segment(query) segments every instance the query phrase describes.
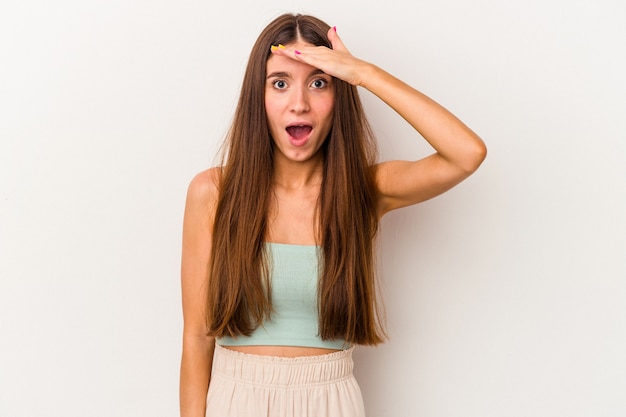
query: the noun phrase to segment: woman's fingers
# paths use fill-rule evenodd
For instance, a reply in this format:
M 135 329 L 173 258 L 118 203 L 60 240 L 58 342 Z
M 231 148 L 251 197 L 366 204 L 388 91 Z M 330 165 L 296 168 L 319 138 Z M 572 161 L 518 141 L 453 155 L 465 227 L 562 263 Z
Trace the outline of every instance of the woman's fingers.
M 348 52 L 348 50 L 345 46 L 337 33 L 336 28 L 337 27 L 333 27 L 328 31 L 327 35 L 331 43 L 333 50 L 345 52 Z
M 290 58 L 302 62 L 320 69 L 331 76 L 341 79 L 351 84 L 356 85 L 360 85 L 360 69 L 364 62 L 352 56 L 339 37 L 334 28 L 330 28 L 328 34 L 333 50 L 323 46 L 312 46 L 286 47 L 282 45 L 272 46 L 271 50 L 273 54 Z

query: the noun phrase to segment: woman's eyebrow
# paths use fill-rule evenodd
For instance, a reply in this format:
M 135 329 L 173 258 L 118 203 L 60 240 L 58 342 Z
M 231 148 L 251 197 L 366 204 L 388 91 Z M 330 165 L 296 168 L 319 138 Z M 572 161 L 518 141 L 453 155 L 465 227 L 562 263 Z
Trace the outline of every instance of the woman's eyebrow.
M 284 71 L 277 71 L 270 73 L 267 77 L 267 79 L 274 78 L 290 78 L 291 76 L 292 75 L 288 72 Z M 326 75 L 326 73 L 320 69 L 313 69 L 309 75 L 309 77 L 322 74 Z
M 325 72 L 320 69 L 316 69 L 312 71 L 309 76 L 320 75 L 328 75 Z
M 281 71 L 277 71 L 268 75 L 267 78 L 289 78 L 290 74 L 287 72 Z

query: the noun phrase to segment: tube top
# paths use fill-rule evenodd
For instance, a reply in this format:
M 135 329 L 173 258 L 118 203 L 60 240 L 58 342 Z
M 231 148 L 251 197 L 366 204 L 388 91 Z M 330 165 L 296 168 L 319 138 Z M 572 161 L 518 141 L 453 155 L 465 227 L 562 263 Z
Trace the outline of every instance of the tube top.
M 270 320 L 267 320 L 249 336 L 225 337 L 217 338 L 216 342 L 223 346 L 246 346 L 257 345 L 310 347 L 334 349 L 345 349 L 350 347 L 343 339 L 331 340 L 322 340 L 319 335 L 318 324 L 317 290 L 319 271 L 319 247 L 314 245 L 299 245 L 275 243 L 267 243 L 268 247 L 270 263 L 269 268 L 271 276 L 271 293 L 273 310 Z

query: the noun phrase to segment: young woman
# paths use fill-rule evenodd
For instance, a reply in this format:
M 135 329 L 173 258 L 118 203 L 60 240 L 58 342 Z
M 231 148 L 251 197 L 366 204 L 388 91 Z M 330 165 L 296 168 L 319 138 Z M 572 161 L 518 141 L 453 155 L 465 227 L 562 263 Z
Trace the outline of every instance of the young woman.
M 315 17 L 287 14 L 277 18 L 262 31 L 251 53 L 232 127 L 227 138 L 227 152 L 223 165 L 199 173 L 189 185 L 183 226 L 182 283 L 184 326 L 180 387 L 181 416 L 278 416 L 345 417 L 365 415 L 361 395 L 353 376 L 351 354 L 355 344 L 375 345 L 385 338 L 377 316 L 372 250 L 379 220 L 387 212 L 435 197 L 461 182 L 476 170 L 486 156 L 486 147 L 477 135 L 437 103 L 376 66 L 351 55 L 334 29 Z M 435 153 L 420 160 L 376 163 L 374 142 L 357 93 L 357 86 L 367 89 L 393 108 L 430 143 Z

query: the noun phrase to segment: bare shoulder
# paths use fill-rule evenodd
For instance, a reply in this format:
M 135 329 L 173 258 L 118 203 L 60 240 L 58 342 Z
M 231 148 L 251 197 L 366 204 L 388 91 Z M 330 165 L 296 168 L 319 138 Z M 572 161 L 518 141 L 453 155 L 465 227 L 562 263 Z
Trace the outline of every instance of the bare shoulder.
M 203 171 L 195 175 L 188 186 L 187 195 L 187 202 L 196 204 L 209 205 L 216 202 L 218 197 L 220 180 L 222 171 L 221 167 L 214 167 Z
M 195 175 L 188 185 L 185 209 L 185 217 L 186 223 L 210 225 L 213 221 L 219 194 L 219 187 L 222 169 L 219 167 L 215 167 L 203 171 Z
M 375 164 L 370 167 L 373 175 L 378 199 L 377 206 L 379 217 L 381 217 L 394 208 L 391 201 L 394 198 L 391 196 L 392 192 L 387 188 L 389 188 L 388 184 L 393 184 L 393 178 L 394 166 L 402 161 L 386 161 Z

